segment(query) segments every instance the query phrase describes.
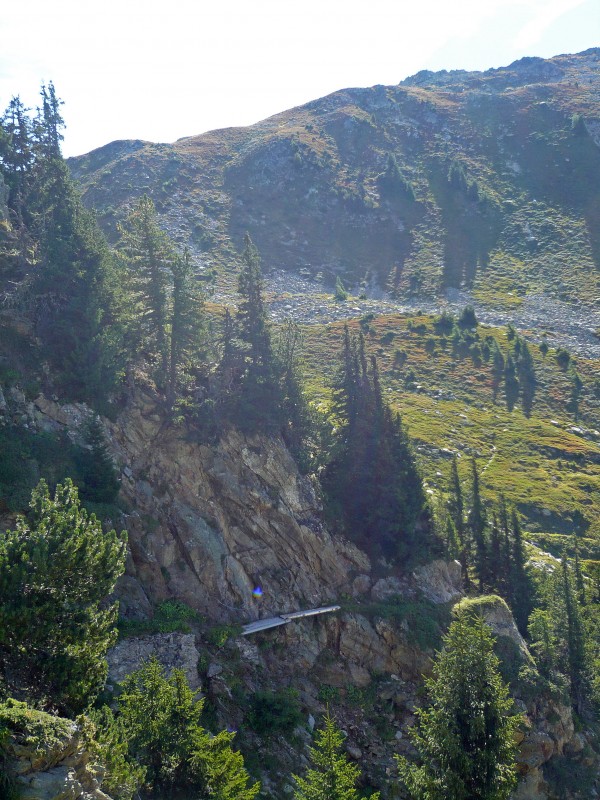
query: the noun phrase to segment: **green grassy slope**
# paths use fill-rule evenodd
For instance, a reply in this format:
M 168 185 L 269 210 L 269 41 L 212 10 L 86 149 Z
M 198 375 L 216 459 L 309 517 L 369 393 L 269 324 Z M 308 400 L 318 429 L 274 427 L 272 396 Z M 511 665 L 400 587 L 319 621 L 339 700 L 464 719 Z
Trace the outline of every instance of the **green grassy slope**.
M 595 363 L 579 359 L 575 368 L 584 383 L 576 421 L 572 406 L 572 362 L 566 371 L 557 361 L 553 347 L 544 356 L 535 342 L 528 345 L 534 359 L 537 387 L 531 416 L 527 418 L 519 404 L 508 412 L 502 385 L 494 401 L 492 361 L 485 361 L 485 344 L 492 336 L 505 354 L 511 344 L 506 330 L 478 326 L 469 350 L 453 348 L 452 338 L 437 331 L 433 317 L 392 315 L 350 322 L 350 329 L 364 331 L 368 351 L 377 355 L 386 398 L 401 414 L 412 438 L 432 501 L 443 498 L 448 482 L 451 452 L 459 453 L 459 471 L 469 489 L 470 457 L 475 455 L 482 475 L 482 490 L 489 500 L 501 493 L 523 513 L 530 538 L 546 549 L 558 552 L 565 536 L 575 532 L 586 540 L 584 548 L 597 555 L 600 536 L 600 410 Z M 329 381 L 334 369 L 334 357 L 341 347 L 343 322 L 305 328 L 305 365 L 311 399 L 324 410 L 331 400 Z

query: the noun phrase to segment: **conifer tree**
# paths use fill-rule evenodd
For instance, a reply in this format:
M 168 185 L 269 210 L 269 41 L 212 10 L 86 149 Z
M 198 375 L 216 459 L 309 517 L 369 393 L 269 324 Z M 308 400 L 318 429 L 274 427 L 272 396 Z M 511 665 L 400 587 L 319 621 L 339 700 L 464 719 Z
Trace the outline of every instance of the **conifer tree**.
M 504 371 L 505 391 L 505 398 L 508 411 L 512 411 L 519 397 L 520 387 L 519 381 L 517 375 L 516 366 L 512 356 L 509 352 L 506 358 Z
M 471 508 L 469 512 L 468 522 L 472 540 L 475 545 L 477 570 L 479 578 L 479 587 L 481 592 L 483 592 L 484 585 L 488 580 L 488 562 L 487 543 L 485 538 L 486 520 L 486 513 L 480 496 L 479 477 L 475 457 L 472 460 L 472 485 Z
M 258 429 L 277 430 L 281 419 L 279 404 L 279 375 L 277 374 L 268 319 L 263 294 L 263 281 L 258 252 L 247 233 L 244 240 L 243 262 L 238 281 L 238 291 L 240 298 L 237 314 L 237 335 L 241 345 L 238 407 L 235 421 L 243 429 L 251 431 Z
M 308 469 L 310 460 L 306 447 L 313 425 L 313 420 L 303 388 L 301 374 L 301 360 L 302 336 L 299 324 L 288 319 L 281 327 L 275 345 L 276 367 L 281 376 L 280 381 L 280 405 L 282 421 L 281 436 L 302 470 Z
M 175 256 L 169 265 L 172 278 L 172 302 L 170 336 L 169 369 L 169 386 L 168 390 L 169 404 L 171 409 L 180 393 L 181 386 L 190 370 L 197 366 L 201 351 L 201 336 L 203 328 L 203 298 L 196 279 L 188 250 L 186 249 L 182 256 Z
M 104 532 L 100 523 L 81 509 L 77 490 L 68 478 L 63 485 L 59 484 L 52 498 L 44 481 L 32 492 L 29 518 L 19 517 L 15 530 L 0 536 L 0 671 L 9 688 L 43 705 L 70 713 L 79 712 L 91 702 L 102 687 L 107 674 L 106 651 L 116 640 L 117 605 L 105 603 L 124 567 L 126 543 L 124 534 L 119 538 L 114 531 Z
M 495 403 L 504 374 L 505 366 L 505 360 L 496 340 L 494 339 L 492 347 L 492 379 L 493 397 Z
M 577 599 L 581 606 L 584 606 L 586 602 L 585 584 L 579 552 L 579 544 L 577 534 L 573 533 L 573 540 L 574 562 L 575 585 L 577 594 Z
M 324 727 L 316 731 L 315 744 L 310 750 L 311 767 L 304 777 L 293 776 L 296 787 L 294 793 L 294 800 L 360 800 L 359 791 L 355 788 L 360 776 L 359 766 L 350 763 L 343 750 L 343 738 L 328 710 L 324 718 Z M 378 800 L 379 792 L 370 796 L 372 800 Z
M 334 393 L 334 403 L 337 425 L 330 457 L 321 479 L 328 499 L 330 515 L 338 522 L 343 521 L 346 533 L 371 551 L 392 559 L 413 557 L 420 548 L 429 548 L 431 528 L 422 484 L 408 438 L 398 415 L 393 414 L 383 399 L 376 359 L 372 358 L 369 365 L 363 337 L 353 341 L 346 329 L 342 353 L 342 363 Z
M 457 537 L 460 549 L 459 558 L 462 568 L 463 578 L 467 587 L 470 583 L 468 571 L 469 563 L 468 553 L 469 545 L 467 538 L 467 531 L 464 516 L 464 504 L 461 485 L 458 470 L 458 459 L 454 453 L 451 465 L 450 481 L 448 503 L 448 512 L 452 521 Z
M 84 432 L 87 448 L 80 459 L 80 470 L 83 483 L 81 493 L 83 500 L 97 503 L 112 503 L 115 499 L 120 487 L 113 461 L 109 453 L 103 427 L 98 415 L 92 414 L 86 424 Z
M 541 674 L 548 679 L 552 676 L 553 672 L 558 666 L 558 655 L 560 645 L 556 630 L 556 625 L 552 618 L 551 612 L 546 609 L 536 608 L 531 613 L 528 624 L 528 636 L 531 650 L 534 654 L 537 667 Z
M 493 650 L 494 641 L 490 631 L 479 616 L 463 613 L 451 625 L 444 639 L 444 645 L 434 665 L 432 677 L 426 680 L 429 705 L 417 711 L 417 724 L 410 735 L 423 763 L 419 765 L 397 756 L 400 777 L 414 800 L 507 800 L 516 784 L 516 745 L 514 736 L 519 717 L 511 715 L 512 701 L 499 673 L 499 661 Z
M 224 731 L 212 737 L 201 725 L 203 702 L 190 687 L 182 670 L 174 669 L 168 678 L 161 664 L 154 657 L 125 679 L 118 700 L 118 717 L 128 744 L 129 758 L 145 768 L 148 788 L 161 796 L 172 794 L 176 789 L 195 790 L 216 800 L 254 800 L 260 788 L 257 783 L 251 784 L 240 754 L 234 751 L 231 746 L 234 735 Z
M 520 338 L 520 347 L 519 356 L 517 362 L 517 368 L 518 378 L 521 390 L 521 401 L 523 412 L 527 418 L 530 416 L 534 401 L 536 388 L 536 378 L 534 364 L 527 342 Z
M 517 625 L 522 633 L 526 632 L 528 619 L 532 605 L 532 589 L 530 579 L 526 570 L 526 558 L 518 512 L 513 508 L 511 515 L 512 539 L 512 557 L 510 575 L 510 603 Z
M 501 537 L 501 549 L 502 553 L 501 562 L 502 585 L 504 589 L 505 596 L 508 596 L 510 591 L 510 579 L 512 560 L 512 548 L 510 536 L 510 530 L 508 509 L 505 497 L 500 495 L 498 508 Z
M 11 303 L 29 318 L 38 337 L 43 341 L 46 358 L 51 363 L 56 381 L 68 398 L 99 404 L 104 401 L 117 382 L 120 370 L 120 335 L 116 317 L 116 279 L 110 251 L 92 216 L 84 208 L 60 152 L 63 122 L 59 112 L 61 102 L 57 99 L 53 85 L 42 86 L 42 107 L 32 120 L 19 99 L 14 98 L 2 120 L 0 142 L 0 169 L 4 183 L 8 186 L 12 245 L 18 256 L 9 255 L 7 269 L 12 278 Z
M 562 553 L 560 583 L 561 581 L 562 599 L 565 613 L 568 674 L 571 700 L 577 712 L 581 714 L 584 710 L 589 697 L 589 669 L 586 653 L 585 632 L 580 607 L 577 599 L 570 567 L 566 552 Z
M 176 253 L 169 238 L 158 225 L 154 202 L 145 194 L 134 207 L 123 224 L 119 226 L 120 238 L 119 247 L 126 264 L 128 276 L 128 292 L 126 301 L 129 312 L 128 324 L 129 336 L 128 347 L 132 358 L 141 350 L 156 368 L 155 374 L 159 383 L 167 383 L 169 355 L 167 328 L 169 317 L 169 275 L 176 259 Z
M 490 536 L 489 557 L 489 576 L 491 584 L 498 592 L 502 591 L 503 580 L 502 565 L 502 549 L 500 537 L 500 532 L 497 514 L 494 512 L 492 516 L 492 523 Z

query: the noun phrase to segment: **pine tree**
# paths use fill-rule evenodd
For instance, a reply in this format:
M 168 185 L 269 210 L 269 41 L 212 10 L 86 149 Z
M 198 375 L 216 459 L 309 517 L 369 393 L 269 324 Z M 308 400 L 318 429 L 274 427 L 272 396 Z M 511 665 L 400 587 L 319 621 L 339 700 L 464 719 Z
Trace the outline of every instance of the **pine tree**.
M 38 703 L 71 713 L 80 711 L 90 703 L 103 686 L 107 671 L 105 656 L 108 648 L 116 641 L 117 605 L 105 602 L 124 568 L 126 544 L 124 533 L 119 539 L 114 531 L 104 532 L 100 523 L 80 507 L 77 490 L 68 478 L 63 485 L 58 484 L 53 499 L 43 480 L 32 493 L 29 518 L 19 517 L 15 531 L 9 531 L 0 538 L 0 671 L 9 688 L 27 696 Z
M 364 336 L 354 341 L 346 328 L 340 367 L 334 392 L 334 410 L 337 426 L 328 462 L 322 476 L 322 484 L 328 499 L 329 514 L 338 525 L 342 521 L 347 534 L 371 552 L 392 559 L 415 557 L 416 552 L 430 547 L 431 524 L 421 480 L 410 444 L 399 415 L 393 414 L 383 399 L 376 359 L 367 359 Z
M 499 661 L 493 650 L 494 641 L 489 629 L 479 617 L 462 614 L 450 627 L 444 639 L 444 645 L 434 665 L 432 677 L 425 681 L 430 705 L 417 711 L 417 724 L 410 735 L 422 761 L 421 765 L 408 762 L 405 758 L 397 757 L 400 776 L 414 800 L 507 800 L 516 784 L 516 747 L 514 735 L 520 718 L 511 715 L 512 701 L 499 673 Z
M 531 649 L 534 654 L 537 667 L 541 674 L 548 679 L 552 676 L 553 672 L 558 666 L 559 640 L 551 613 L 547 609 L 537 608 L 530 614 L 528 625 L 528 637 Z
M 198 731 L 194 737 L 190 761 L 191 770 L 196 782 L 200 783 L 207 796 L 215 800 L 254 800 L 260 791 L 260 783 L 251 783 L 241 754 L 231 748 L 235 733 L 222 731 L 213 736 L 204 731 Z
M 279 334 L 275 343 L 276 370 L 281 375 L 280 384 L 280 403 L 282 422 L 281 432 L 283 439 L 302 471 L 308 470 L 311 460 L 307 446 L 313 427 L 313 419 L 303 387 L 301 376 L 301 361 L 302 335 L 300 326 L 292 320 L 287 320 L 279 329 Z
M 469 544 L 467 540 L 467 531 L 464 516 L 464 504 L 461 485 L 458 470 L 458 461 L 455 453 L 452 458 L 448 503 L 448 512 L 452 521 L 457 537 L 460 549 L 459 558 L 466 587 L 468 587 L 470 583 L 468 571 L 469 563 L 468 554 Z
M 578 538 L 576 533 L 573 533 L 573 540 L 574 562 L 575 584 L 578 602 L 582 606 L 584 606 L 586 602 L 585 583 L 581 564 Z
M 523 412 L 527 418 L 530 416 L 534 401 L 536 388 L 536 378 L 534 364 L 527 342 L 524 340 L 520 339 L 521 346 L 517 363 L 517 368 L 518 378 L 521 389 L 521 401 Z
M 563 552 L 561 563 L 561 580 L 562 599 L 565 613 L 567 653 L 568 661 L 568 674 L 571 700 L 577 712 L 581 714 L 585 709 L 589 696 L 589 668 L 587 660 L 585 637 L 585 631 L 580 608 L 573 585 L 573 580 L 566 552 Z
M 471 507 L 468 519 L 469 527 L 472 539 L 475 545 L 476 553 L 476 562 L 479 579 L 479 587 L 481 592 L 483 592 L 484 585 L 488 580 L 488 558 L 487 545 L 485 537 L 486 521 L 486 513 L 480 496 L 479 477 L 475 457 L 472 460 L 472 492 Z
M 158 224 L 154 202 L 145 194 L 140 199 L 123 224 L 119 226 L 120 238 L 119 247 L 125 262 L 128 275 L 128 290 L 126 301 L 129 312 L 128 326 L 129 332 L 128 348 L 132 358 L 139 356 L 140 349 L 156 368 L 155 375 L 159 383 L 166 384 L 170 373 L 168 368 L 169 356 L 167 325 L 169 318 L 169 275 L 177 259 L 173 244 Z
M 81 496 L 84 501 L 90 501 L 96 503 L 113 503 L 119 491 L 120 485 L 113 461 L 108 451 L 106 439 L 103 427 L 98 415 L 92 414 L 86 424 L 83 432 L 87 447 L 82 453 L 79 464 L 83 485 L 81 489 Z
M 518 399 L 520 390 L 520 386 L 514 361 L 512 356 L 509 352 L 506 358 L 504 371 L 505 391 L 505 397 L 508 411 L 512 411 Z
M 527 622 L 532 606 L 532 591 L 531 582 L 526 570 L 526 558 L 518 512 L 513 508 L 511 515 L 512 539 L 512 557 L 510 573 L 510 604 L 519 630 L 525 635 L 527 628 Z
M 512 560 L 512 548 L 510 536 L 509 515 L 506 500 L 502 494 L 499 498 L 499 519 L 501 534 L 501 579 L 505 597 L 510 596 L 510 580 Z
M 499 592 L 502 591 L 504 575 L 502 569 L 502 547 L 500 537 L 500 532 L 497 513 L 495 511 L 492 516 L 492 523 L 490 536 L 489 557 L 489 576 L 491 585 Z
M 310 749 L 311 768 L 307 772 L 305 778 L 293 776 L 296 786 L 294 793 L 294 800 L 361 800 L 356 785 L 361 774 L 358 766 L 349 763 L 347 756 L 343 753 L 343 737 L 328 711 L 324 718 L 324 727 L 316 732 L 315 746 Z M 378 800 L 379 792 L 371 796 L 371 800 Z
M 263 281 L 258 252 L 247 233 L 244 240 L 243 262 L 238 281 L 238 291 L 240 298 L 237 314 L 237 333 L 241 346 L 241 371 L 238 392 L 238 405 L 235 421 L 242 429 L 252 432 L 258 429 L 267 430 L 277 430 L 281 421 L 279 402 L 279 375 L 277 374 L 271 338 L 271 333 L 263 296 Z
M 493 397 L 495 403 L 504 374 L 505 366 L 505 360 L 496 340 L 494 338 L 492 348 L 492 379 Z
M 193 368 L 198 366 L 201 350 L 201 336 L 203 328 L 203 298 L 196 279 L 188 250 L 186 249 L 182 257 L 176 257 L 169 263 L 172 279 L 172 302 L 170 335 L 168 404 L 173 408 L 186 377 Z
M 414 202 L 415 196 L 411 186 L 401 173 L 394 153 L 389 153 L 387 159 L 385 171 L 378 176 L 378 183 L 382 196 L 390 200 L 402 198 L 403 197 Z
M 176 789 L 196 790 L 216 800 L 253 800 L 260 788 L 258 784 L 249 784 L 249 777 L 244 767 L 242 756 L 231 748 L 233 734 L 224 731 L 212 737 L 201 725 L 203 702 L 190 687 L 182 670 L 174 669 L 168 678 L 161 664 L 154 657 L 125 679 L 118 700 L 118 720 L 122 727 L 128 746 L 128 758 L 145 768 L 148 788 L 161 796 L 172 794 Z
M 2 120 L 0 142 L 0 168 L 3 180 L 9 188 L 8 204 L 10 211 L 12 253 L 9 254 L 7 269 L 12 278 L 11 303 L 33 323 L 36 335 L 44 342 L 45 356 L 52 366 L 56 382 L 68 399 L 85 400 L 96 405 L 104 401 L 120 377 L 120 334 L 116 316 L 116 274 L 109 249 L 92 216 L 84 208 L 60 152 L 63 122 L 59 112 L 60 103 L 51 84 L 42 88 L 42 107 L 35 118 L 31 119 L 19 99 L 14 98 Z

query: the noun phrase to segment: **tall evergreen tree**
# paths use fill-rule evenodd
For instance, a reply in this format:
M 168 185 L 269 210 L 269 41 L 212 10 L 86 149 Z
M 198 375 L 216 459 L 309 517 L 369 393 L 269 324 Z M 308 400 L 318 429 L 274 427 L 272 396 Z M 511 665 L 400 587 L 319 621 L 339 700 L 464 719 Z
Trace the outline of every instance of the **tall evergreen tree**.
M 169 372 L 169 384 L 168 393 L 170 406 L 172 407 L 180 393 L 181 384 L 185 382 L 185 377 L 197 364 L 201 351 L 201 335 L 203 327 L 203 297 L 196 279 L 188 250 L 186 249 L 181 257 L 176 257 L 169 263 L 172 279 L 172 303 L 170 333 Z
M 376 359 L 372 358 L 369 366 L 363 336 L 354 341 L 345 330 L 340 370 L 334 393 L 334 408 L 337 425 L 332 450 L 322 478 L 331 518 L 343 522 L 346 533 L 372 552 L 394 559 L 414 557 L 417 552 L 430 546 L 431 527 L 422 485 L 408 438 L 398 415 L 393 414 L 383 399 Z
M 563 552 L 561 563 L 561 574 L 560 578 L 563 604 L 565 613 L 567 654 L 568 660 L 568 674 L 571 700 L 577 712 L 581 714 L 584 710 L 589 699 L 589 669 L 586 652 L 585 633 L 581 612 L 574 587 L 574 583 L 566 552 Z
M 476 554 L 476 563 L 479 580 L 479 587 L 481 592 L 483 592 L 484 584 L 488 583 L 488 564 L 489 564 L 487 543 L 485 536 L 486 524 L 487 522 L 485 509 L 480 495 L 479 476 L 475 457 L 472 460 L 472 484 L 471 507 L 468 518 L 470 533 L 475 546 Z
M 492 346 L 492 380 L 493 396 L 494 402 L 496 401 L 502 380 L 504 375 L 505 365 L 505 360 L 496 340 L 494 339 Z
M 490 537 L 489 556 L 489 577 L 491 585 L 495 588 L 497 592 L 502 592 L 503 582 L 504 576 L 502 570 L 502 548 L 500 536 L 500 532 L 497 514 L 494 512 L 492 516 L 492 521 Z
M 328 711 L 324 718 L 324 727 L 316 732 L 315 746 L 310 749 L 310 757 L 311 767 L 304 778 L 294 776 L 295 785 L 294 800 L 361 800 L 356 785 L 360 776 L 359 766 L 350 763 L 343 750 L 343 737 Z M 379 792 L 369 796 L 372 800 L 379 800 Z
M 169 355 L 167 326 L 170 312 L 169 277 L 177 258 L 172 242 L 159 226 L 153 201 L 145 194 L 134 207 L 123 224 L 119 226 L 120 237 L 119 248 L 125 260 L 128 277 L 128 291 L 126 302 L 130 313 L 128 320 L 129 335 L 128 348 L 132 358 L 141 351 L 155 368 L 155 375 L 159 383 L 166 384 L 169 374 Z M 182 267 L 174 267 L 178 274 L 186 270 Z
M 81 452 L 79 468 L 83 483 L 81 494 L 83 500 L 98 503 L 112 503 L 117 496 L 120 486 L 113 461 L 108 451 L 106 438 L 103 427 L 98 415 L 92 413 L 83 430 L 87 448 Z
M 499 498 L 498 508 L 501 538 L 501 568 L 503 593 L 505 597 L 510 595 L 510 580 L 512 560 L 512 547 L 510 535 L 509 513 L 505 497 L 501 494 Z
M 511 354 L 509 352 L 506 358 L 504 371 L 505 393 L 506 404 L 509 411 L 512 411 L 518 399 L 520 391 L 520 385 L 514 360 Z
M 470 583 L 468 570 L 469 566 L 469 562 L 468 553 L 469 545 L 464 515 L 464 504 L 461 484 L 458 469 L 458 459 L 454 453 L 451 465 L 449 493 L 448 498 L 448 512 L 452 521 L 457 537 L 460 550 L 459 557 L 466 586 L 468 587 Z
M 515 508 L 511 514 L 512 540 L 512 558 L 510 576 L 510 604 L 519 630 L 525 635 L 527 628 L 527 622 L 532 606 L 532 589 L 531 582 L 526 570 L 526 559 L 519 516 Z
M 0 142 L 0 169 L 3 181 L 8 186 L 12 247 L 16 256 L 10 253 L 8 271 L 13 281 L 10 300 L 34 325 L 36 334 L 43 342 L 47 360 L 51 363 L 56 382 L 69 398 L 97 403 L 105 399 L 118 380 L 120 369 L 119 328 L 116 317 L 116 276 L 109 249 L 92 216 L 84 209 L 60 152 L 63 122 L 59 111 L 60 103 L 51 84 L 42 88 L 42 107 L 32 120 L 18 98 L 13 99 L 2 120 Z
M 171 795 L 175 790 L 199 791 L 202 797 L 210 797 L 216 800 L 253 800 L 259 792 L 259 785 L 250 783 L 241 755 L 233 750 L 231 746 L 234 735 L 224 731 L 212 737 L 201 725 L 203 703 L 191 689 L 182 670 L 174 669 L 169 677 L 156 659 L 151 659 L 124 680 L 118 700 L 118 716 L 127 740 L 130 758 L 146 769 L 147 787 L 159 796 Z
M 238 406 L 236 421 L 242 428 L 250 430 L 260 429 L 277 430 L 281 419 L 279 404 L 279 378 L 277 374 L 269 324 L 263 295 L 264 291 L 259 255 L 248 234 L 246 233 L 242 258 L 243 262 L 238 281 L 238 291 L 240 298 L 237 314 L 237 328 L 238 338 L 241 345 L 241 367 Z
M 534 401 L 536 389 L 536 378 L 534 364 L 527 342 L 520 338 L 520 347 L 519 356 L 517 362 L 517 368 L 518 378 L 521 390 L 521 402 L 523 411 L 526 417 L 530 416 Z
M 419 753 L 422 763 L 417 765 L 397 756 L 400 776 L 414 800 L 507 800 L 516 784 L 516 754 L 515 731 L 520 718 L 511 715 L 512 701 L 500 675 L 498 659 L 493 650 L 494 641 L 489 629 L 479 617 L 464 614 L 452 623 L 444 640 L 444 645 L 434 665 L 432 677 L 425 681 L 430 705 L 417 710 L 417 725 L 411 730 L 411 739 Z

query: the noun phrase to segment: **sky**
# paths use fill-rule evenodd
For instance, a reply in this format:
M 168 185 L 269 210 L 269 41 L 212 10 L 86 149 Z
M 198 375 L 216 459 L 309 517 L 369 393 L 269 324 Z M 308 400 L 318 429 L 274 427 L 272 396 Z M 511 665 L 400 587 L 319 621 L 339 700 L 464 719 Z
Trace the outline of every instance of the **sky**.
M 51 0 L 22 0 L 5 6 L 0 23 L 0 109 L 17 93 L 28 106 L 37 106 L 40 83 L 53 80 L 57 93 L 65 102 L 62 110 L 67 127 L 62 151 L 68 156 L 84 153 L 114 140 L 132 138 L 165 142 L 219 128 L 249 124 L 343 88 L 381 84 L 392 85 L 422 69 L 484 69 L 506 65 L 525 55 L 546 57 L 600 46 L 600 2 L 596 0 L 397 0 L 222 0 Z

